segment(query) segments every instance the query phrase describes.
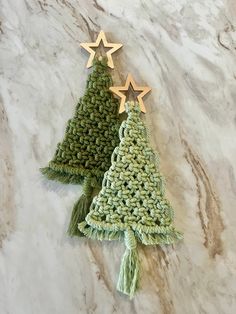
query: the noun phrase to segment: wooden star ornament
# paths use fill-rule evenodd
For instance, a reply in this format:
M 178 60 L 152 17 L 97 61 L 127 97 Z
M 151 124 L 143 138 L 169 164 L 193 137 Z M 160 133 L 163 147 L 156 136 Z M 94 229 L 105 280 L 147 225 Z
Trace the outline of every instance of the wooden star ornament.
M 119 113 L 121 113 L 125 111 L 125 104 L 127 96 L 123 93 L 128 91 L 130 87 L 131 86 L 134 92 L 140 92 L 138 96 L 137 97 L 137 102 L 138 100 L 140 106 L 141 112 L 146 113 L 146 109 L 144 105 L 143 99 L 142 99 L 145 95 L 151 91 L 151 88 L 147 86 L 137 86 L 131 74 L 128 74 L 126 81 L 124 86 L 110 87 L 110 90 L 115 94 L 121 98 L 120 104 Z
M 90 53 L 90 56 L 86 67 L 89 68 L 92 66 L 93 60 L 95 56 L 95 50 L 92 48 L 98 48 L 102 41 L 103 46 L 106 48 L 111 48 L 106 53 L 106 54 L 108 61 L 107 65 L 111 68 L 113 69 L 114 68 L 114 64 L 112 58 L 112 54 L 123 46 L 122 44 L 116 43 L 108 43 L 105 35 L 104 31 L 100 31 L 96 40 L 96 42 L 90 43 L 81 43 L 80 46 L 82 47 Z

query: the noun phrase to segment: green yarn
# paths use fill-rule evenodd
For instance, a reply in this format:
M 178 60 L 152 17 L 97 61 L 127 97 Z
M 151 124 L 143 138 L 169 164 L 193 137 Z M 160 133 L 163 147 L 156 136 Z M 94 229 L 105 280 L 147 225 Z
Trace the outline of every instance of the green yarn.
M 42 168 L 41 171 L 48 179 L 57 180 L 63 183 L 81 183 L 84 177 L 90 175 L 100 181 L 103 177 L 104 173 L 109 167 L 111 163 L 111 155 L 114 149 L 119 142 L 118 133 L 120 123 L 118 116 L 118 101 L 109 90 L 109 87 L 112 86 L 112 79 L 107 65 L 107 61 L 104 57 L 102 60 L 95 59 L 93 65 L 93 71 L 89 76 L 87 81 L 86 90 L 84 96 L 80 99 L 75 111 L 74 117 L 68 121 L 65 136 L 63 141 L 57 145 L 57 148 L 53 159 L 46 168 Z
M 72 211 L 70 223 L 68 229 L 68 235 L 72 237 L 75 236 L 83 237 L 84 235 L 85 234 L 80 232 L 78 228 L 78 223 L 82 222 L 85 218 L 88 213 L 90 205 L 92 201 L 92 197 L 91 196 L 87 196 L 83 194 L 82 195 L 79 199 L 75 204 Z
M 118 290 L 123 293 L 129 295 L 131 299 L 134 295 L 134 294 L 137 289 L 139 281 L 139 260 L 137 250 L 137 245 L 134 233 L 131 229 L 129 229 L 125 231 L 125 238 L 126 250 L 122 258 L 117 286 L 117 290 Z
M 83 188 L 83 193 L 79 199 L 75 204 L 73 208 L 73 209 L 70 222 L 68 229 L 68 235 L 72 237 L 75 236 L 83 237 L 85 235 L 78 228 L 79 223 L 84 221 L 89 211 L 89 208 L 91 204 L 92 200 L 92 196 L 93 188 L 91 185 L 91 177 L 86 177 L 84 181 Z
M 51 180 L 55 180 L 60 182 L 63 183 L 80 184 L 82 181 L 83 177 L 80 175 L 74 175 L 67 173 L 54 170 L 52 165 L 52 167 L 48 167 L 42 168 L 40 169 L 42 174 L 46 176 L 47 178 Z
M 111 155 L 115 147 L 119 141 L 118 132 L 120 123 L 118 116 L 118 101 L 109 90 L 112 85 L 112 79 L 107 64 L 107 60 L 104 58 L 100 60 L 95 59 L 93 65 L 93 71 L 88 77 L 85 94 L 80 100 L 75 111 L 74 117 L 68 121 L 64 140 L 58 144 L 54 157 L 47 167 L 41 169 L 42 174 L 51 180 L 56 180 L 65 183 L 81 184 L 84 179 L 84 193 L 76 203 L 73 209 L 68 230 L 69 236 L 80 236 L 84 235 L 78 229 L 78 223 L 84 221 L 89 209 L 92 199 L 94 188 L 98 189 L 101 183 L 104 173 L 109 167 L 111 163 Z
M 125 239 L 126 251 L 122 260 L 117 289 L 132 297 L 136 290 L 138 285 L 139 275 L 139 265 L 136 244 L 136 240 L 146 245 L 162 244 L 171 244 L 182 238 L 182 234 L 175 229 L 173 225 L 173 210 L 171 206 L 164 196 L 164 188 L 163 179 L 159 171 L 156 157 L 148 142 L 146 128 L 140 117 L 140 108 L 137 102 L 129 102 L 125 104 L 128 117 L 122 124 L 119 131 L 120 142 L 119 146 L 115 148 L 111 158 L 111 165 L 109 169 L 105 174 L 102 184 L 102 188 L 98 195 L 94 197 L 89 212 L 85 220 L 78 225 L 80 231 L 84 233 L 86 236 L 100 240 L 106 240 Z
M 122 231 L 108 230 L 100 230 L 89 226 L 86 221 L 84 221 L 79 224 L 79 230 L 82 230 L 83 234 L 87 237 L 96 240 L 101 240 L 99 241 L 106 240 L 110 241 L 113 240 L 121 240 L 124 238 L 124 234 Z

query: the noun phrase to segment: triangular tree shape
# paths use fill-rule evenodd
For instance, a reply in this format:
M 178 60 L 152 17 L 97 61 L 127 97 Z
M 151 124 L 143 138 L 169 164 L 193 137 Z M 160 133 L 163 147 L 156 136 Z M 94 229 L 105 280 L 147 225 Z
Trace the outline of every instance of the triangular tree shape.
M 40 170 L 48 179 L 57 180 L 66 183 L 79 183 L 84 182 L 84 193 L 77 203 L 75 204 L 69 229 L 69 235 L 80 235 L 77 226 L 78 222 L 82 221 L 86 215 L 92 199 L 93 188 L 98 186 L 101 182 L 105 171 L 109 169 L 111 162 L 111 155 L 114 149 L 118 144 L 119 141 L 118 132 L 120 124 L 118 116 L 118 101 L 113 95 L 109 89 L 112 84 L 112 80 L 107 63 L 107 59 L 94 59 L 92 74 L 89 75 L 84 96 L 80 99 L 75 111 L 74 117 L 68 121 L 65 136 L 62 142 L 58 144 L 53 160 L 49 162 L 49 166 Z
M 102 185 L 102 189 L 93 201 L 85 221 L 79 224 L 79 229 L 88 237 L 101 240 L 107 240 L 124 239 L 127 248 L 123 258 L 117 287 L 120 291 L 129 295 L 132 297 L 138 285 L 139 263 L 136 248 L 136 240 L 146 245 L 163 244 L 170 244 L 182 238 L 182 234 L 174 229 L 173 222 L 173 210 L 169 203 L 164 196 L 164 190 L 163 181 L 158 168 L 157 159 L 147 140 L 146 128 L 140 117 L 140 108 L 138 103 L 128 102 L 125 107 L 129 117 L 122 124 L 119 131 L 120 143 L 115 149 L 112 155 L 112 164 L 109 170 L 105 174 Z

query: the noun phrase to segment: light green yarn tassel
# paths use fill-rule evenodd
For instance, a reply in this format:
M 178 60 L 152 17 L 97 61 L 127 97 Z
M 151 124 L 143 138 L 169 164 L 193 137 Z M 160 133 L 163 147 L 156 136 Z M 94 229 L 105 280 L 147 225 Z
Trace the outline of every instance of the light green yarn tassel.
M 123 256 L 120 268 L 120 271 L 117 286 L 117 290 L 118 290 L 123 293 L 129 295 L 131 299 L 132 298 L 138 287 L 139 277 L 139 260 L 138 256 L 136 239 L 134 233 L 130 228 L 129 230 L 125 231 L 125 238 L 126 250 Z
M 84 221 L 89 211 L 90 206 L 92 201 L 92 195 L 93 189 L 91 186 L 91 179 L 90 177 L 86 177 L 84 181 L 83 190 L 83 194 L 75 204 L 73 208 L 73 209 L 69 226 L 68 231 L 69 236 L 74 237 L 72 236 L 76 236 L 83 237 L 84 235 L 78 228 L 78 224 Z

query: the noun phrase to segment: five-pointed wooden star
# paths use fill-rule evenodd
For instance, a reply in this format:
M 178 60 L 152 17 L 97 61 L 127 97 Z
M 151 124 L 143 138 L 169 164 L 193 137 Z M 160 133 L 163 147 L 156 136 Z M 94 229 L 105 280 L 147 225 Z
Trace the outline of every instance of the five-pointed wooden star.
M 87 64 L 87 68 L 91 67 L 95 56 L 95 51 L 92 49 L 100 46 L 101 40 L 103 45 L 105 48 L 111 48 L 106 53 L 106 54 L 108 61 L 107 65 L 111 68 L 112 68 L 113 70 L 114 66 L 111 54 L 112 56 L 112 54 L 123 46 L 122 44 L 114 43 L 108 43 L 105 35 L 104 31 L 100 31 L 100 32 L 96 40 L 96 42 L 92 43 L 81 43 L 80 46 L 81 46 L 90 53 L 90 56 Z
M 124 86 L 112 87 L 110 87 L 110 90 L 115 94 L 121 98 L 119 113 L 121 113 L 125 111 L 125 106 L 126 98 L 127 96 L 122 92 L 127 92 L 131 86 L 134 92 L 140 92 L 137 98 L 138 101 L 140 106 L 141 112 L 146 113 L 146 109 L 143 102 L 142 98 L 152 89 L 147 86 L 137 86 L 131 74 L 128 74 L 126 81 Z

